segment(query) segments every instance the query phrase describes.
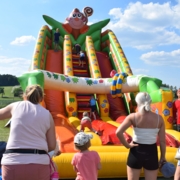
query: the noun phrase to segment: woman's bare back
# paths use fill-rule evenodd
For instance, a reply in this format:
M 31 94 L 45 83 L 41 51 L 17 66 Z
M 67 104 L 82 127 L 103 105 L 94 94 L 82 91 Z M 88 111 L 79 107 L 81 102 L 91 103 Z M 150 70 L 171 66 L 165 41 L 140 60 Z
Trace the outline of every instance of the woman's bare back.
M 162 118 L 160 115 L 154 113 L 154 112 L 148 111 L 150 112 L 139 113 L 139 112 L 132 114 L 131 121 L 132 119 L 132 123 L 134 127 L 143 128 L 160 128 L 162 124 L 163 119 Z

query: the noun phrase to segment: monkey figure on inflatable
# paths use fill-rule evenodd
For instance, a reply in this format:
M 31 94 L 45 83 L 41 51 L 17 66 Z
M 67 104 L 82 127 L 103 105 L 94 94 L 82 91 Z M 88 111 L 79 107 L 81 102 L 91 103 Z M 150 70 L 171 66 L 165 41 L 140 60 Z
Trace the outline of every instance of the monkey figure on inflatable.
M 83 13 L 78 10 L 80 9 L 75 8 L 66 19 L 65 23 L 62 25 L 67 32 L 73 35 L 73 36 L 76 40 L 79 36 L 79 35 L 84 33 L 88 31 L 89 27 L 87 24 L 88 20 L 88 17 L 92 15 L 93 13 L 93 9 L 90 7 L 86 7 L 83 9 Z

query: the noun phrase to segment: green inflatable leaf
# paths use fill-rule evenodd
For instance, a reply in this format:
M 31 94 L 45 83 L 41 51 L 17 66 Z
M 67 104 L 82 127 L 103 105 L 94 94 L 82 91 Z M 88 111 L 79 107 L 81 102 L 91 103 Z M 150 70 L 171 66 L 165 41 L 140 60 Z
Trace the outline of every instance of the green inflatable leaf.
M 96 32 L 97 31 L 99 32 L 96 34 L 96 38 L 98 35 L 98 33 L 100 38 L 101 29 L 107 25 L 109 23 L 110 19 L 106 19 L 102 21 L 95 23 L 89 26 L 89 30 L 85 33 L 80 35 L 77 39 L 76 41 L 73 36 L 72 35 L 72 34 L 67 33 L 64 28 L 63 29 L 62 23 L 61 23 L 50 17 L 45 15 L 43 15 L 43 19 L 54 29 L 59 28 L 61 34 L 64 38 L 64 35 L 70 35 L 70 37 L 73 47 L 75 43 L 81 44 L 84 48 L 84 46 L 83 46 L 85 42 L 86 36 L 90 36 Z
M 61 22 L 59 22 L 52 18 L 48 16 L 44 15 L 43 14 L 43 18 L 52 28 L 53 29 L 59 28 L 59 30 L 62 36 L 64 37 L 66 35 L 70 35 L 71 42 L 74 44 L 75 44 L 75 40 L 71 34 L 67 33 L 63 27 Z
M 91 34 L 92 34 L 96 31 L 100 30 L 104 27 L 109 23 L 110 19 L 106 19 L 106 20 L 101 21 L 94 24 L 90 25 L 89 29 L 86 33 L 82 34 L 78 37 L 77 41 L 79 44 L 83 44 L 85 41 L 86 36 L 91 36 Z

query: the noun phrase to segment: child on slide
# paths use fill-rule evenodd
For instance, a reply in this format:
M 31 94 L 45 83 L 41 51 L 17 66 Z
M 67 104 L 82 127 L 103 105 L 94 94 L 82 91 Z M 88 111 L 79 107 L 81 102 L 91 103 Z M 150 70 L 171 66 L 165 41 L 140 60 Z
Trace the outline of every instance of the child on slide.
M 92 125 L 91 120 L 88 114 L 88 112 L 83 112 L 83 118 L 81 120 L 81 126 L 80 131 L 84 131 L 85 127 L 87 127 L 92 131 L 97 134 L 98 134 L 98 130 L 97 132 L 96 130 L 92 128 Z

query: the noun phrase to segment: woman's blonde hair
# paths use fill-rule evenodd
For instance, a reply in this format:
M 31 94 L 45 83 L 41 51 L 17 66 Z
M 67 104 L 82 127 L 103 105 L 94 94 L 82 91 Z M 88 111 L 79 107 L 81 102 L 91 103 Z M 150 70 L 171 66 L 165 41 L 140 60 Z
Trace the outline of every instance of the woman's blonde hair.
M 150 111 L 151 109 L 151 100 L 152 102 L 150 95 L 148 93 L 144 92 L 141 92 L 137 94 L 135 100 L 137 104 L 140 109 L 138 110 L 143 111 L 141 110 Z
M 37 104 L 41 102 L 43 98 L 43 94 L 44 96 L 42 88 L 38 85 L 31 85 L 27 87 L 25 91 L 23 96 L 26 97 L 27 100 L 34 104 Z

